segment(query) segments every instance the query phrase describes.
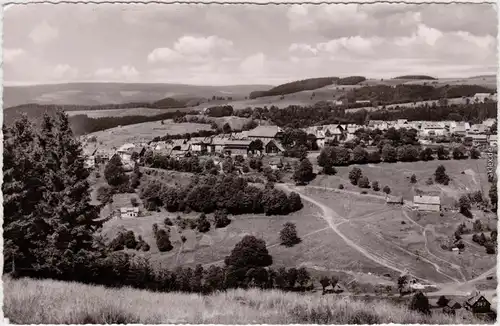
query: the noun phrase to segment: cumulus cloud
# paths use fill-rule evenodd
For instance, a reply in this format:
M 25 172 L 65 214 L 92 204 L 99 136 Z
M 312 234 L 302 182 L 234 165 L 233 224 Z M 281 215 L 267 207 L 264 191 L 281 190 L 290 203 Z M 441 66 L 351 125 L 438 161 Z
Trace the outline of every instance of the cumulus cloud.
M 216 36 L 200 37 L 186 35 L 181 37 L 173 44 L 173 48 L 165 47 L 155 49 L 148 54 L 147 59 L 149 63 L 172 63 L 181 61 L 192 62 L 204 62 L 211 58 L 220 59 L 220 60 L 224 59 L 228 56 L 234 54 L 233 42 L 229 40 Z
M 37 44 L 43 44 L 51 41 L 58 37 L 59 33 L 58 29 L 55 28 L 50 25 L 45 21 L 34 27 L 29 36 L 34 43 Z
M 52 75 L 54 79 L 69 79 L 67 80 L 75 79 L 78 75 L 78 69 L 74 68 L 67 64 L 59 64 L 54 67 L 54 68 L 52 72 Z
M 13 63 L 17 58 L 22 57 L 25 53 L 26 52 L 22 49 L 18 48 L 12 49 L 4 48 L 3 51 L 3 61 L 8 64 L 11 63 Z

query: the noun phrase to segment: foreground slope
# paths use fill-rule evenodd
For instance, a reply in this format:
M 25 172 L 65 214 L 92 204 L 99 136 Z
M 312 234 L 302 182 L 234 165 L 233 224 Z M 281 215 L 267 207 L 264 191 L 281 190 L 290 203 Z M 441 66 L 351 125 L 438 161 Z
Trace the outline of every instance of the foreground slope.
M 365 301 L 330 295 L 286 293 L 280 291 L 242 290 L 232 290 L 207 296 L 177 293 L 155 293 L 127 288 L 121 289 L 110 289 L 99 286 L 92 286 L 48 280 L 40 280 L 26 279 L 14 280 L 4 276 L 4 313 L 11 323 L 34 324 L 126 323 L 145 324 L 205 323 L 210 324 L 295 324 L 299 323 L 320 324 L 371 324 L 375 323 L 426 324 L 456 324 L 460 323 L 477 324 L 482 322 L 469 315 L 448 316 L 436 311 L 429 317 L 409 310 L 403 305 L 380 301 Z

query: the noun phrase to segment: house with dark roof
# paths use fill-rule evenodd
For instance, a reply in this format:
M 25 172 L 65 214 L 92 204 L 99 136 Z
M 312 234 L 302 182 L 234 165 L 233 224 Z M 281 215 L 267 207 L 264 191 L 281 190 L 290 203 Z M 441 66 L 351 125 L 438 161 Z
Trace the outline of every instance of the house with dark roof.
M 464 308 L 474 313 L 487 313 L 491 312 L 491 303 L 478 291 L 474 293 L 473 292 L 472 296 L 467 299 L 464 303 Z
M 274 139 L 270 139 L 266 142 L 268 143 L 264 143 L 264 152 L 267 154 L 274 154 L 281 153 L 285 151 L 284 147 L 276 140 Z
M 252 140 L 230 139 L 232 140 L 225 140 L 224 142 L 223 151 L 225 154 L 234 155 L 241 155 L 245 157 L 248 155 L 249 148 L 251 143 L 252 143 Z

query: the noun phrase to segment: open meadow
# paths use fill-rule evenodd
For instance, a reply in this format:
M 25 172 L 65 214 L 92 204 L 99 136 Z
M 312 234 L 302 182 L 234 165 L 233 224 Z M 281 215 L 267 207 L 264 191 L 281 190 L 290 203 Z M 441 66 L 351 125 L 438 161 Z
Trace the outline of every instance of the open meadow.
M 196 132 L 203 130 L 211 130 L 211 126 L 207 124 L 189 123 L 175 123 L 171 120 L 164 120 L 162 121 L 157 121 L 141 123 L 117 127 L 89 134 L 87 136 L 96 136 L 98 145 L 108 149 L 117 148 L 126 143 L 147 142 L 156 137 L 166 136 L 167 134 L 172 135 L 182 134 Z
M 322 296 L 318 293 L 304 294 L 276 291 L 264 291 L 256 289 L 244 290 L 230 290 L 206 296 L 195 294 L 167 293 L 157 293 L 127 288 L 116 289 L 49 280 L 20 279 L 16 280 L 4 276 L 3 287 L 5 296 L 3 309 L 5 317 L 12 323 L 23 324 L 214 324 L 373 324 L 381 323 L 418 324 L 482 324 L 483 322 L 464 311 L 458 312 L 456 316 L 445 315 L 439 310 L 427 316 L 410 310 L 404 304 L 381 300 L 372 301 L 333 295 Z

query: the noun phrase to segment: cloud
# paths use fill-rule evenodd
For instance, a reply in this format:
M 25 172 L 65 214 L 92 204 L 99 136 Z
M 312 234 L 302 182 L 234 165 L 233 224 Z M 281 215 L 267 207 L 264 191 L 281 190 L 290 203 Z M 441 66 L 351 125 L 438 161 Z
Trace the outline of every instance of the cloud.
M 29 36 L 34 43 L 37 44 L 43 44 L 51 41 L 58 37 L 59 33 L 58 29 L 55 28 L 50 25 L 45 21 L 34 27 Z
M 94 77 L 104 80 L 123 80 L 121 79 L 129 80 L 133 80 L 140 75 L 136 68 L 128 65 L 123 65 L 119 69 L 109 68 L 100 68 L 94 72 Z
M 307 56 L 312 54 L 315 55 L 318 53 L 318 49 L 315 48 L 310 45 L 301 43 L 292 43 L 289 48 L 289 52 L 293 53 L 295 55 L 305 55 Z
M 22 49 L 18 48 L 12 49 L 4 48 L 3 53 L 3 62 L 7 63 L 5 64 L 13 63 L 16 59 L 25 55 L 25 51 Z
M 72 67 L 67 64 L 57 64 L 59 65 L 55 66 L 52 72 L 52 77 L 55 79 L 70 79 L 68 80 L 75 79 L 78 75 L 78 69 Z
M 147 61 L 151 63 L 167 63 L 184 62 L 201 63 L 209 61 L 210 59 L 221 60 L 225 60 L 235 53 L 232 41 L 217 36 L 197 37 L 189 35 L 181 36 L 173 45 L 173 48 L 165 47 L 155 49 L 148 54 Z
M 170 63 L 178 61 L 182 59 L 182 56 L 177 52 L 169 48 L 165 47 L 166 48 L 157 48 L 148 54 L 147 58 L 148 62 L 153 63 L 163 62 L 164 63 Z

